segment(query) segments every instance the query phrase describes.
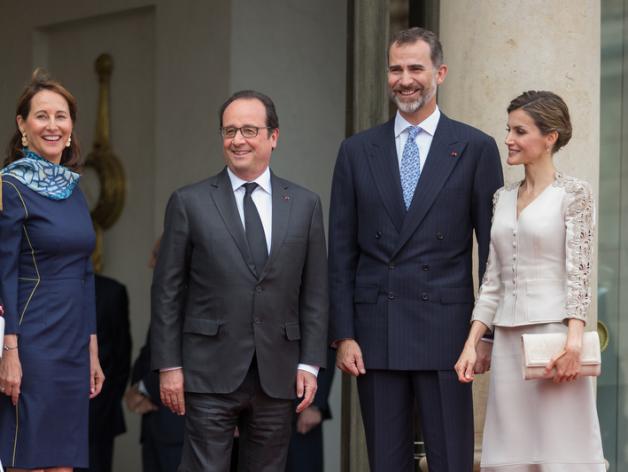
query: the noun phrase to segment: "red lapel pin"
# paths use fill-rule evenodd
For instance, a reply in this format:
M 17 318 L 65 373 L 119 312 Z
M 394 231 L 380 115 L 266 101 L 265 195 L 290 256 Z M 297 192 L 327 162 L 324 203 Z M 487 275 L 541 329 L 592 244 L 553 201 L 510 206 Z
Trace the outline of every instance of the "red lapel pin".
M 283 200 L 287 201 L 290 200 L 290 196 L 288 195 L 284 195 L 282 196 Z

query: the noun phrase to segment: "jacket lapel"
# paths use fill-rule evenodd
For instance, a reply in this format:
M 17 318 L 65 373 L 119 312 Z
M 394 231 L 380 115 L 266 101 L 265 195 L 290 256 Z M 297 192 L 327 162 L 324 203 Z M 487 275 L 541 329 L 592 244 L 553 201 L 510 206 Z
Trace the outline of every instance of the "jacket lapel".
M 215 204 L 224 222 L 227 229 L 233 238 L 246 264 L 253 274 L 257 277 L 254 264 L 248 248 L 241 219 L 236 205 L 235 198 L 229 177 L 226 168 L 215 177 L 211 183 L 211 194 Z
M 383 204 L 391 220 L 398 231 L 402 230 L 401 229 L 405 214 L 399 174 L 399 169 L 394 132 L 394 118 L 381 127 L 380 134 L 374 138 L 372 142 L 368 144 L 370 146 L 368 160 L 371 171 Z
M 289 222 L 293 199 L 290 191 L 289 193 L 289 182 L 277 177 L 271 172 L 272 202 L 272 226 L 271 247 L 269 257 L 265 266 L 260 276 L 260 280 L 264 277 L 271 266 L 281 247 L 286 236 Z
M 442 113 L 424 167 L 421 172 L 420 178 L 416 188 L 412 203 L 404 219 L 399 240 L 393 256 L 397 254 L 414 233 L 423 220 L 458 161 L 461 157 L 467 142 L 458 141 L 452 122 Z

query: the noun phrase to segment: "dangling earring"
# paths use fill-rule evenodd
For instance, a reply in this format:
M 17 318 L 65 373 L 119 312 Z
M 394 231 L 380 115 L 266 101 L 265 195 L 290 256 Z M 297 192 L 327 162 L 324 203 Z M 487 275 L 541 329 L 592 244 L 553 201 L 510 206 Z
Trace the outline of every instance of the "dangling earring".
M 65 145 L 66 148 L 69 148 L 71 145 L 71 135 L 70 137 L 69 135 L 68 140 Z
M 22 132 L 21 143 L 23 147 L 27 147 L 28 145 L 28 141 L 27 136 L 25 132 Z

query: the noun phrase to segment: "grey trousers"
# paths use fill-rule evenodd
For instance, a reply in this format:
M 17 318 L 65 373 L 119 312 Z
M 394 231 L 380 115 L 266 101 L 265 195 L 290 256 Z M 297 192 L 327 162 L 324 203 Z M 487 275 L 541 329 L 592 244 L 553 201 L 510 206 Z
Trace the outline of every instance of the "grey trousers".
M 290 438 L 294 406 L 294 400 L 274 399 L 265 394 L 261 386 L 255 362 L 254 361 L 241 386 L 234 393 L 224 394 L 186 393 L 186 419 L 182 461 L 177 472 L 226 472 L 230 471 L 231 453 L 235 428 L 238 427 L 240 433 L 238 463 L 238 472 L 284 472 Z

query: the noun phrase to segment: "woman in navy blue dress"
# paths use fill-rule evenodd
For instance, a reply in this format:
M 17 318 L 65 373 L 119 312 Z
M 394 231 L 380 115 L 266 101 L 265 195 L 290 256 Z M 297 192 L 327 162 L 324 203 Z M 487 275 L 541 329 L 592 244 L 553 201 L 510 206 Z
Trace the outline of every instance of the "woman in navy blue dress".
M 8 157 L 0 174 L 0 298 L 4 303 L 5 328 L 3 356 L 0 360 L 0 461 L 9 471 L 36 470 L 67 472 L 76 467 L 88 467 L 88 420 L 89 400 L 100 392 L 104 378 L 98 359 L 93 276 L 90 257 L 94 246 L 95 238 L 86 202 L 77 185 L 80 160 L 78 144 L 72 132 L 76 116 L 76 100 L 66 89 L 36 70 L 33 79 L 19 99 L 16 116 L 17 130 L 10 144 Z

